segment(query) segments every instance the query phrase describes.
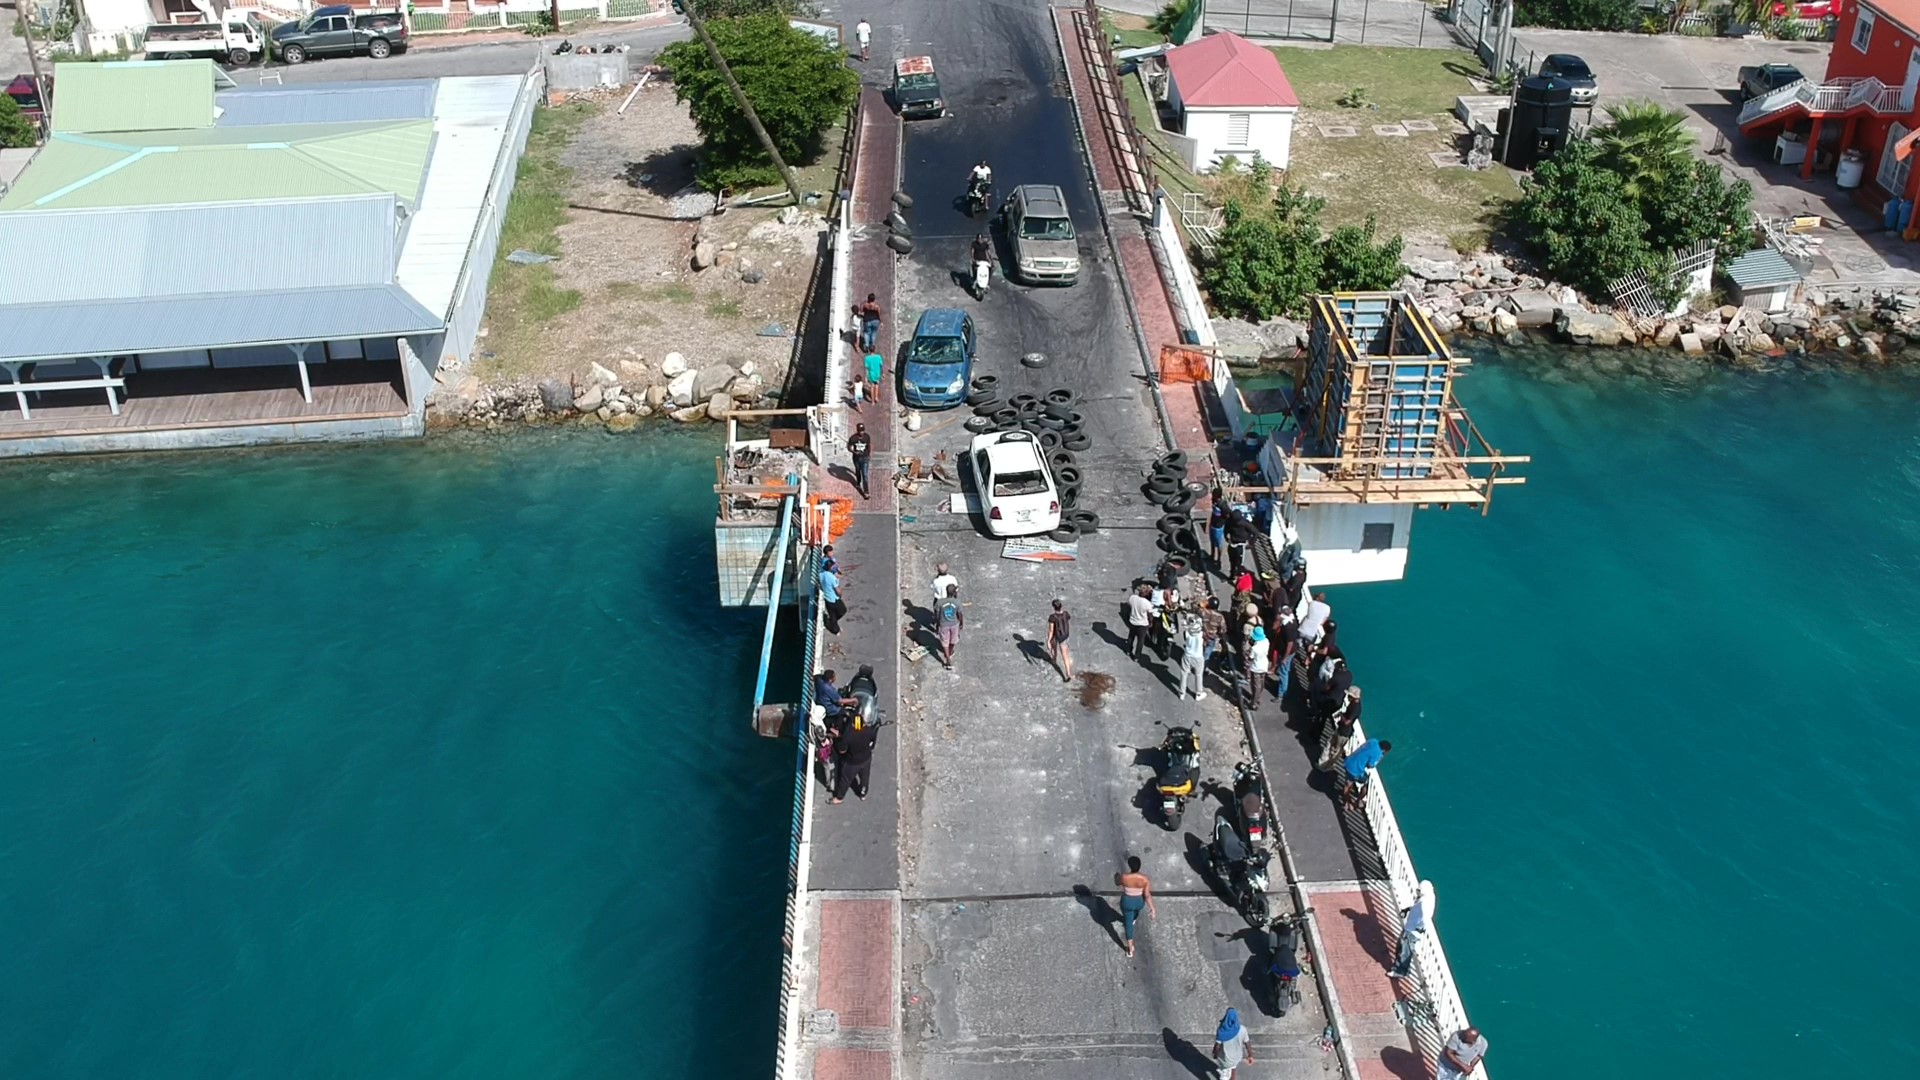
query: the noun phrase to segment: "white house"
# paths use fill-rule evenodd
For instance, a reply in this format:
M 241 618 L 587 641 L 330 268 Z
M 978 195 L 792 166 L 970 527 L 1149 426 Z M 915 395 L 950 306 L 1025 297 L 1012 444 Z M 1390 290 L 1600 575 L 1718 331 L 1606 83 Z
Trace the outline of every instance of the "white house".
M 1177 143 L 1188 156 L 1188 165 L 1197 171 L 1211 171 L 1230 155 L 1246 165 L 1256 155 L 1280 170 L 1289 166 L 1291 134 L 1300 103 L 1273 53 L 1231 33 L 1222 32 L 1164 53 L 1169 75 L 1166 101 L 1184 138 Z

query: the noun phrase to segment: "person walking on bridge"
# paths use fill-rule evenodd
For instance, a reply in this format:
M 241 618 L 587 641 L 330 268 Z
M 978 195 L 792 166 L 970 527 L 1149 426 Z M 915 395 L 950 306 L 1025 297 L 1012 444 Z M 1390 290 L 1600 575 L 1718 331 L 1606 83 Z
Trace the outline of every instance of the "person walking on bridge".
M 1229 1007 L 1217 1028 L 1212 1055 L 1218 1074 L 1218 1080 L 1234 1080 L 1239 1065 L 1255 1063 L 1248 1034 L 1239 1017 L 1236 1009 Z
M 950 585 L 946 597 L 939 603 L 935 612 L 936 629 L 944 664 L 950 671 L 953 667 L 953 658 L 960 632 L 964 625 L 964 615 L 958 596 L 958 585 Z
M 1126 870 L 1116 874 L 1115 881 L 1121 892 L 1120 906 L 1123 922 L 1124 943 L 1127 955 L 1132 958 L 1135 954 L 1135 925 L 1140 911 L 1145 909 L 1150 919 L 1157 919 L 1149 879 L 1142 871 L 1142 860 L 1137 856 L 1128 856 L 1126 860 Z
M 855 34 L 859 48 L 860 58 L 864 62 L 870 59 L 870 42 L 872 30 L 870 23 L 863 17 L 856 23 Z
M 847 447 L 851 455 L 856 485 L 863 498 L 870 498 L 870 467 L 872 439 L 866 430 L 864 423 L 859 423 L 847 441 Z
M 1131 659 L 1140 660 L 1147 644 L 1150 627 L 1155 614 L 1150 598 L 1151 586 L 1143 582 L 1137 586 L 1126 602 L 1126 619 L 1128 627 L 1128 654 Z
M 1072 659 L 1068 643 L 1070 633 L 1071 615 L 1067 612 L 1061 599 L 1055 598 L 1051 604 L 1052 610 L 1048 617 L 1048 628 L 1047 647 L 1065 682 L 1071 682 L 1073 675 Z
M 865 301 L 854 306 L 854 313 L 859 329 L 858 343 L 863 352 L 873 352 L 884 313 L 877 301 L 877 294 L 869 293 Z
M 932 589 L 935 605 L 947 597 L 949 588 L 957 589 L 959 585 L 958 579 L 950 572 L 949 563 L 941 562 L 936 565 L 936 576 L 932 582 Z

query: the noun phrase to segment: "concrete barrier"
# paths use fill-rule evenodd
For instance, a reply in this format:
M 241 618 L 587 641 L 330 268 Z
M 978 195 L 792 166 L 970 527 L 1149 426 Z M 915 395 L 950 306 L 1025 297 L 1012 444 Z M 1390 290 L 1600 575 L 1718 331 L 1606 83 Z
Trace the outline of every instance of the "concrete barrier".
M 553 90 L 580 90 L 604 87 L 610 88 L 625 85 L 629 80 L 628 53 L 600 53 L 588 54 L 568 53 L 559 55 L 547 55 L 542 59 L 547 73 L 547 87 Z

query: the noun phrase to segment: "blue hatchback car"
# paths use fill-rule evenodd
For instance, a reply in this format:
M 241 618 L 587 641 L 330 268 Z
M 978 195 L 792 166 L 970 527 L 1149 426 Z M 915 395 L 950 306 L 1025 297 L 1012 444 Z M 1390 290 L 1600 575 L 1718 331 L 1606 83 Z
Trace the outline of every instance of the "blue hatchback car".
M 925 410 L 949 408 L 964 402 L 971 376 L 977 341 L 974 325 L 969 315 L 959 309 L 935 308 L 922 313 L 909 344 L 902 369 L 901 399 L 910 407 Z

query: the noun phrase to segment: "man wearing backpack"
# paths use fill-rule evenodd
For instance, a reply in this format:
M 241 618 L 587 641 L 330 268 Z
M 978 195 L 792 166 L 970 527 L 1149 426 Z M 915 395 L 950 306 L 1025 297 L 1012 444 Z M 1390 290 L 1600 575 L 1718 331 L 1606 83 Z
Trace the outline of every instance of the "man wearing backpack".
M 951 671 L 953 665 L 953 657 L 959 634 L 964 625 L 964 616 L 958 597 L 958 585 L 949 585 L 945 597 L 938 603 L 935 613 L 936 628 L 945 666 Z

